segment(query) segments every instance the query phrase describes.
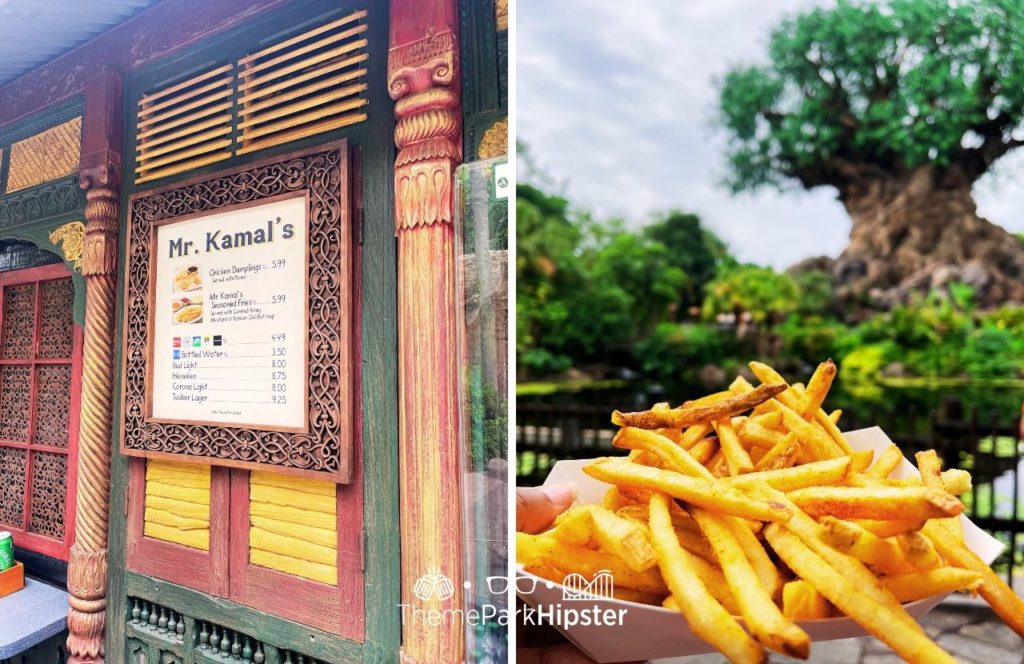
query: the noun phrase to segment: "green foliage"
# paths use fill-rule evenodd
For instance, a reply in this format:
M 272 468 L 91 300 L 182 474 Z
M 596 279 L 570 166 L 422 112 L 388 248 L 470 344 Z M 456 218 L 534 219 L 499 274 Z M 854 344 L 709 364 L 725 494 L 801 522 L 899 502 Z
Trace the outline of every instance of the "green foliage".
M 954 164 L 973 179 L 985 171 L 995 159 L 1020 144 L 1010 136 L 1024 115 L 1024 0 L 887 0 L 880 2 L 841 0 L 832 5 L 810 9 L 782 21 L 770 34 L 767 65 L 735 67 L 724 76 L 720 92 L 720 122 L 729 135 L 730 185 L 737 190 L 784 184 L 794 179 L 807 188 L 828 184 L 840 187 L 869 174 L 899 174 L 927 163 L 941 167 Z
M 706 284 L 713 279 L 719 266 L 733 262 L 725 245 L 719 238 L 701 224 L 700 218 L 696 215 L 677 211 L 673 211 L 643 229 L 643 236 L 664 245 L 669 253 L 674 264 L 688 276 L 679 305 L 680 310 L 693 306 L 698 306 L 702 303 Z
M 517 190 L 517 348 L 520 366 L 537 375 L 560 373 L 574 366 L 605 361 L 618 352 L 629 352 L 632 341 L 650 332 L 658 321 L 672 317 L 690 280 L 667 246 L 645 235 L 623 231 L 620 224 L 595 225 L 588 215 L 573 213 L 564 198 L 548 195 L 533 186 L 520 185 Z
M 673 213 L 637 232 L 627 231 L 624 222 L 597 223 L 588 215 L 571 210 L 567 200 L 521 184 L 517 203 L 519 243 L 517 258 L 517 349 L 521 379 L 563 375 L 573 367 L 604 378 L 618 376 L 626 368 L 665 385 L 696 384 L 702 367 L 712 364 L 732 375 L 750 357 L 763 356 L 781 367 L 802 367 L 832 356 L 840 365 L 843 384 L 848 393 L 862 399 L 880 399 L 880 381 L 1010 381 L 1024 377 L 1024 306 L 977 312 L 971 287 L 956 283 L 850 326 L 835 305 L 829 274 L 813 270 L 792 276 L 758 265 L 738 265 L 693 214 Z M 689 302 L 701 303 L 702 320 L 687 316 Z M 734 323 L 716 323 L 717 314 L 736 314 Z
M 708 364 L 721 366 L 733 358 L 740 356 L 749 349 L 729 330 L 723 330 L 713 326 L 697 324 L 660 323 L 650 336 L 638 342 L 636 349 L 643 375 L 670 384 L 694 379 L 693 372 Z
M 709 320 L 722 313 L 748 313 L 756 324 L 770 322 L 796 310 L 799 302 L 800 287 L 790 275 L 777 273 L 770 268 L 753 265 L 738 265 L 724 270 L 706 286 L 707 292 L 702 311 L 705 318 Z

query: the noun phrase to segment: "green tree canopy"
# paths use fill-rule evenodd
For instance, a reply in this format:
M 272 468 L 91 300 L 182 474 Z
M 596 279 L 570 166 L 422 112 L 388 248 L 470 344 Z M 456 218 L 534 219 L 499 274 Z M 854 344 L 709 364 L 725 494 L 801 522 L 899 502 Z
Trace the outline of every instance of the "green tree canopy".
M 789 275 L 776 272 L 769 267 L 746 264 L 723 270 L 707 287 L 707 293 L 702 312 L 707 319 L 722 313 L 748 313 L 754 322 L 760 324 L 770 322 L 796 310 L 799 302 L 800 289 L 796 281 Z
M 683 289 L 679 307 L 699 306 L 703 299 L 705 285 L 714 277 L 719 266 L 725 262 L 732 260 L 723 241 L 703 225 L 696 214 L 672 211 L 644 228 L 643 233 L 645 237 L 661 244 L 668 250 L 673 264 L 681 269 L 688 277 Z
M 808 10 L 784 21 L 771 33 L 766 66 L 738 66 L 727 73 L 720 90 L 721 121 L 729 135 L 730 185 L 737 190 L 796 181 L 806 188 L 832 184 L 845 196 L 850 186 L 868 180 L 903 175 L 925 164 L 934 166 L 969 185 L 1005 152 L 1024 144 L 1021 127 L 1024 116 L 1024 0 L 888 0 L 884 2 L 840 0 L 833 6 Z

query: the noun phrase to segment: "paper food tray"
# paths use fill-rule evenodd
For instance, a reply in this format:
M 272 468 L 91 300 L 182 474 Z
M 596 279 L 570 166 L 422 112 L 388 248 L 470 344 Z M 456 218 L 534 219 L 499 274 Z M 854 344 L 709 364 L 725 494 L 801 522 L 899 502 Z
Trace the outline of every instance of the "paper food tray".
M 591 658 L 600 663 L 649 660 L 717 652 L 690 630 L 685 620 L 678 612 L 659 607 L 588 595 L 583 599 L 571 599 L 572 589 L 525 572 L 519 566 L 517 573 L 528 584 L 535 582 L 534 592 L 528 594 L 520 592 L 519 597 L 533 608 L 589 610 L 595 606 L 604 615 L 603 610 L 623 611 L 621 625 L 579 625 L 568 628 L 555 624 L 561 632 Z M 578 502 L 585 504 L 599 504 L 610 485 L 590 477 L 581 470 L 594 459 L 556 462 L 543 485 L 573 482 L 578 486 Z M 797 622 L 812 638 L 812 653 L 817 642 L 867 635 L 866 631 L 849 617 Z M 965 540 L 967 546 L 989 565 L 1003 551 L 1003 545 L 961 515 Z M 844 433 L 852 448 L 857 451 L 871 449 L 877 454 L 893 443 L 878 426 Z M 905 610 L 918 619 L 939 603 L 948 594 L 940 594 L 905 605 Z M 916 467 L 905 458 L 890 476 L 896 478 L 920 477 Z

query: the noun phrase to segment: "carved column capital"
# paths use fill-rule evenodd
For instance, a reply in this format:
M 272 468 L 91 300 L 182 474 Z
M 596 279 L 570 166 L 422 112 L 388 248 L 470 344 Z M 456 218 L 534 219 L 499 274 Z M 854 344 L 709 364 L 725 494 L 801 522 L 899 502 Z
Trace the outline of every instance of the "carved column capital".
M 456 38 L 451 30 L 429 31 L 423 38 L 389 49 L 388 92 L 395 101 L 395 142 L 400 151 L 395 163 L 396 211 L 396 232 L 418 226 L 453 222 L 452 203 L 453 170 L 462 159 L 460 77 Z
M 117 265 L 119 212 L 120 208 L 119 192 L 111 187 L 87 188 L 85 209 L 86 225 L 82 257 L 83 275 L 87 277 L 97 275 L 116 275 Z

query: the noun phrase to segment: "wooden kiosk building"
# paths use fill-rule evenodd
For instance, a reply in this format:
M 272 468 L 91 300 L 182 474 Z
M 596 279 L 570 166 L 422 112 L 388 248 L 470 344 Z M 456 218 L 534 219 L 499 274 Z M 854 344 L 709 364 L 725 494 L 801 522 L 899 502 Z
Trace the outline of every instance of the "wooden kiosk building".
M 0 282 L 0 530 L 10 530 L 28 574 L 68 590 L 67 631 L 11 662 L 129 662 L 133 664 L 393 662 L 440 663 L 480 660 L 466 649 L 466 627 L 456 621 L 433 626 L 402 624 L 401 604 L 444 612 L 464 608 L 465 550 L 460 422 L 455 167 L 506 153 L 507 3 L 502 0 L 108 0 L 85 3 L 13 1 L 0 7 Z M 423 576 L 446 578 L 448 592 L 413 592 Z

